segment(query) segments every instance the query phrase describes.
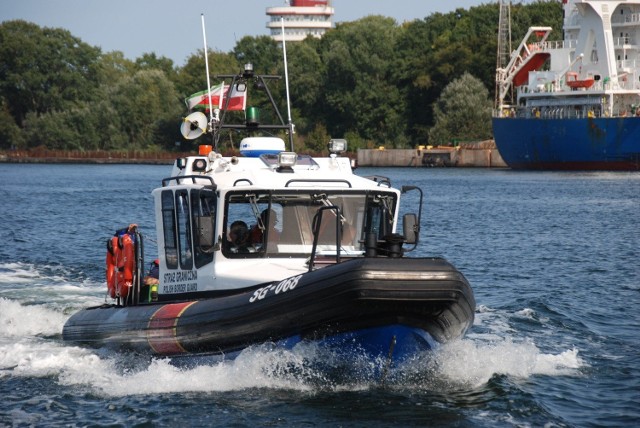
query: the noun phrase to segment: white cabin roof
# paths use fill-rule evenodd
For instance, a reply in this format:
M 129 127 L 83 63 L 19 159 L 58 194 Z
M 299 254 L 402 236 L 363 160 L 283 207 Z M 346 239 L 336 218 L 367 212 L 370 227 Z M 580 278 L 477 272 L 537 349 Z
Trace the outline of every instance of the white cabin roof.
M 211 177 L 218 189 L 244 188 L 259 189 L 298 189 L 302 188 L 335 189 L 347 189 L 358 190 L 388 188 L 383 183 L 353 174 L 350 158 L 337 156 L 313 158 L 309 156 L 298 156 L 298 163 L 289 170 L 279 170 L 276 163 L 268 164 L 263 157 L 223 157 L 217 154 L 207 156 L 192 156 L 185 158 L 185 164 L 182 169 L 177 166 L 178 160 L 174 165 L 172 171 L 172 177 L 193 176 Z M 193 183 L 198 185 L 209 184 L 204 180 L 188 181 L 182 180 L 180 184 L 188 184 Z M 203 171 L 198 162 L 207 162 Z M 388 189 L 398 193 L 397 189 Z M 178 183 L 174 181 L 169 185 Z

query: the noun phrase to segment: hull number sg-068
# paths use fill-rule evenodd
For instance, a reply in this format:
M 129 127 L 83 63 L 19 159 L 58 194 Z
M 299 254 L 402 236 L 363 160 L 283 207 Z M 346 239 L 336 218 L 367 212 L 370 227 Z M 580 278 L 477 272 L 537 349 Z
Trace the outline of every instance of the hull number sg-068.
M 251 304 L 252 303 L 258 300 L 262 300 L 267 296 L 270 291 L 274 291 L 275 294 L 283 293 L 294 289 L 297 285 L 302 275 L 299 275 L 294 277 L 289 278 L 282 281 L 276 285 L 271 285 L 257 289 L 249 300 Z

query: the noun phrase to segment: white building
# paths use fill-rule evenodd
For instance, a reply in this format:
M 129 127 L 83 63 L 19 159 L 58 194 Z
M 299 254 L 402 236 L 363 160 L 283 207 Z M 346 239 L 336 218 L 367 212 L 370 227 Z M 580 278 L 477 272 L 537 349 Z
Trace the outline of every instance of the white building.
M 290 0 L 288 6 L 276 7 L 271 7 L 266 9 L 266 13 L 270 20 L 267 25 L 271 32 L 271 37 L 278 42 L 282 42 L 282 29 L 281 18 L 284 18 L 284 28 L 287 41 L 300 41 L 304 39 L 309 35 L 319 38 L 329 29 L 332 27 L 332 17 L 334 14 L 334 9 L 331 5 L 330 0 Z

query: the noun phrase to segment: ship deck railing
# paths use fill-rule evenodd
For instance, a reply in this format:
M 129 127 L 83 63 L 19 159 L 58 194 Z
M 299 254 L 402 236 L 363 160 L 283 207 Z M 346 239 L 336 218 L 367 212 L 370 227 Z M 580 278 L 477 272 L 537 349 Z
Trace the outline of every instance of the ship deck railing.
M 521 107 L 502 108 L 493 112 L 494 117 L 505 118 L 534 119 L 578 119 L 591 118 L 614 117 L 621 117 L 640 116 L 640 107 L 628 110 L 622 109 L 615 111 L 611 114 L 597 106 L 592 109 L 577 108 L 573 107 L 555 107 L 543 108 Z
M 554 50 L 571 49 L 575 49 L 577 46 L 577 39 L 572 39 L 570 40 L 559 40 L 539 42 L 535 42 L 528 45 L 529 52 L 541 52 Z M 614 48 L 637 49 L 638 47 L 636 38 L 629 35 L 627 35 L 620 37 L 615 37 L 613 40 Z
M 601 95 L 606 91 L 613 91 L 617 90 L 630 91 L 640 91 L 640 69 L 635 67 L 640 65 L 635 61 L 626 61 L 624 68 L 619 64 L 618 69 L 628 69 L 633 68 L 633 72 L 621 72 L 617 82 L 601 80 L 596 82 L 589 88 L 583 88 L 573 89 L 565 85 L 565 80 L 559 77 L 557 81 L 542 83 L 533 88 L 529 85 L 523 85 L 517 88 L 518 96 L 525 96 L 529 97 L 537 95 L 543 96 L 562 93 L 573 97 L 577 97 L 587 94 L 595 95 L 597 92 Z
M 632 13 L 623 15 L 615 14 L 611 19 L 611 23 L 613 26 L 628 25 L 636 25 L 640 24 L 640 13 Z M 578 28 L 582 27 L 583 22 L 583 18 L 579 15 L 573 15 L 570 22 L 565 26 L 565 30 L 570 29 Z
M 629 14 L 621 15 L 616 15 L 612 17 L 611 22 L 613 25 L 626 24 L 633 24 L 637 25 L 640 24 L 640 14 L 638 13 L 633 13 Z
M 532 43 L 529 47 L 530 51 L 542 51 L 564 49 L 575 49 L 577 45 L 577 40 L 560 40 L 550 41 L 549 40 L 542 42 L 538 42 Z

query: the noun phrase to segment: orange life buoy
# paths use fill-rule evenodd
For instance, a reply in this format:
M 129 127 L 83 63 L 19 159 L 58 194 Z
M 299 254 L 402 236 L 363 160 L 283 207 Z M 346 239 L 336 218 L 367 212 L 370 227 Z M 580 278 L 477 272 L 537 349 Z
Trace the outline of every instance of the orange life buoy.
M 135 269 L 135 254 L 134 241 L 130 235 L 126 234 L 120 238 L 121 248 L 119 252 L 119 256 L 116 261 L 118 269 L 116 292 L 116 295 L 123 298 L 126 298 L 133 284 L 133 276 Z
M 116 252 L 119 252 L 118 243 L 118 237 L 113 237 L 107 241 L 106 268 L 106 274 L 107 286 L 109 294 L 112 298 L 116 298 L 116 279 L 117 273 L 116 256 Z
M 135 243 L 133 239 L 129 234 L 118 237 L 113 237 L 108 243 L 108 248 L 106 260 L 107 269 L 106 274 L 108 291 L 111 298 L 126 298 L 133 285 L 133 281 L 135 270 Z

